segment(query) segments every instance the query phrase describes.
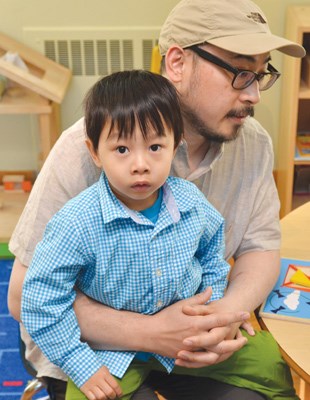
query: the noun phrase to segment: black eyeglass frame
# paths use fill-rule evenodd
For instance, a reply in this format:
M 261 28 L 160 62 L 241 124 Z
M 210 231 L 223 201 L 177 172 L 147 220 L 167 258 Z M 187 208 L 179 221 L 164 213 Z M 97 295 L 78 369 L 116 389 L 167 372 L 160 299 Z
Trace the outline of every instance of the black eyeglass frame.
M 268 72 L 257 73 L 253 71 L 249 70 L 245 70 L 236 68 L 214 55 L 201 48 L 197 45 L 192 46 L 185 48 L 191 50 L 199 56 L 204 59 L 230 72 L 234 74 L 234 77 L 231 84 L 234 89 L 238 90 L 242 90 L 248 87 L 256 80 L 259 82 L 264 76 L 269 75 L 274 78 L 274 80 L 270 79 L 269 83 L 263 88 L 259 90 L 262 91 L 269 89 L 277 80 L 282 74 L 276 70 L 269 62 L 267 68 Z M 249 80 L 246 85 L 239 88 L 234 86 L 237 76 L 245 72 L 249 72 L 253 75 L 253 79 Z

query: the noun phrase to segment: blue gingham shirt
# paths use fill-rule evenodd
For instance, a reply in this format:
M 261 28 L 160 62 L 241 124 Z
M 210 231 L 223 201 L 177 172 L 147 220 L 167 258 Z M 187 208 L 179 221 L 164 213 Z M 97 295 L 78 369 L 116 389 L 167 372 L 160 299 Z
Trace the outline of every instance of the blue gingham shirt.
M 177 178 L 169 177 L 163 188 L 163 200 L 156 225 L 140 213 L 129 209 L 117 199 L 111 191 L 106 178 L 103 173 L 98 182 L 68 202 L 49 222 L 43 239 L 37 246 L 33 260 L 25 279 L 22 300 L 22 320 L 28 332 L 50 361 L 57 365 L 80 387 L 104 364 L 114 376 L 121 378 L 136 355 L 135 351 L 103 351 L 91 349 L 88 344 L 80 340 L 80 330 L 73 308 L 75 296 L 74 286 L 92 298 L 113 308 L 147 314 L 153 314 L 179 300 L 187 298 L 209 286 L 213 288 L 212 301 L 221 298 L 226 287 L 229 266 L 224 259 L 224 220 L 193 183 Z M 153 354 L 170 373 L 173 368 L 175 359 Z

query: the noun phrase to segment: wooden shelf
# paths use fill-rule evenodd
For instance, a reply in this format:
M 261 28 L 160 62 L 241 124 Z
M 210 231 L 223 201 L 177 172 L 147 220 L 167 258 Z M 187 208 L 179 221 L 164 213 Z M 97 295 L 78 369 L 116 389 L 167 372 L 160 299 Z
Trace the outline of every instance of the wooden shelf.
M 310 160 L 300 160 L 294 159 L 294 165 L 309 165 L 310 167 Z
M 52 110 L 51 103 L 48 99 L 44 98 L 38 94 L 26 88 L 19 87 L 17 86 L 7 90 L 1 99 L 0 104 L 0 114 L 43 114 L 41 113 L 49 114 Z
M 281 106 L 278 155 L 277 184 L 281 205 L 280 217 L 283 217 L 291 211 L 294 205 L 293 202 L 295 198 L 293 194 L 294 180 L 295 170 L 300 166 L 310 167 L 310 159 L 295 158 L 295 153 L 296 137 L 299 131 L 310 131 L 310 87 L 306 83 L 308 75 L 305 65 L 299 58 L 289 57 L 284 57 L 283 74 L 286 80 L 283 84 Z M 304 46 L 309 56 L 310 52 L 310 6 L 289 6 L 287 10 L 286 20 L 285 37 Z M 303 75 L 304 80 L 300 79 Z
M 300 84 L 299 95 L 299 99 L 310 99 L 310 87 L 306 85 L 307 84 L 303 81 L 301 81 Z

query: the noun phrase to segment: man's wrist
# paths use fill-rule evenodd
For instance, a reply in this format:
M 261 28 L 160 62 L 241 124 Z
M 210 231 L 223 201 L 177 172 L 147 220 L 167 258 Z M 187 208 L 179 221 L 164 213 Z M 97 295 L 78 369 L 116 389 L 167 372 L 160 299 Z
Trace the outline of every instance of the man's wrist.
M 232 300 L 230 296 L 226 295 L 223 298 L 210 303 L 210 304 L 206 306 L 211 310 L 209 310 L 213 315 L 213 313 L 232 312 L 247 311 L 249 312 L 248 308 L 243 305 L 239 304 L 235 300 Z
M 151 352 L 158 352 L 157 343 L 158 345 L 159 333 L 160 327 L 159 327 L 157 315 L 137 315 L 136 322 L 134 329 L 132 333 L 132 346 L 136 351 Z

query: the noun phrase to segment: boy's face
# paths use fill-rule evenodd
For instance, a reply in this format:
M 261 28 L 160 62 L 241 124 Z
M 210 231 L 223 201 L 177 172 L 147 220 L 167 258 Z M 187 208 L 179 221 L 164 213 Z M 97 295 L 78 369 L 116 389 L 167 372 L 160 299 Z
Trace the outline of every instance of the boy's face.
M 174 144 L 174 138 L 173 134 L 170 130 L 166 129 L 166 136 L 158 136 L 151 127 L 145 140 L 143 136 L 138 124 L 136 124 L 132 137 L 124 138 L 119 138 L 119 133 L 115 127 L 109 136 L 110 125 L 108 123 L 102 130 L 97 151 L 94 151 L 91 141 L 87 140 L 87 144 L 96 165 L 104 171 L 108 179 L 111 189 L 118 199 L 122 201 L 129 208 L 137 211 L 145 209 L 153 205 L 157 198 L 158 194 L 158 189 L 162 186 L 169 175 L 172 161 L 175 153 Z

